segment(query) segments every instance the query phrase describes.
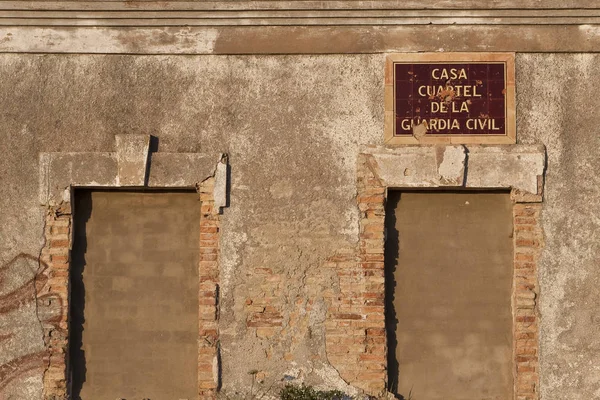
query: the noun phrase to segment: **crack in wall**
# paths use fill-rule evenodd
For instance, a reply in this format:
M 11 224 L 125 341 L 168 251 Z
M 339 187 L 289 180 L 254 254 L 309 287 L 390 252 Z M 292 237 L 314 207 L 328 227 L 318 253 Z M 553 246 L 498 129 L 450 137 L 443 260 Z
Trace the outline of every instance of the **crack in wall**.
M 41 330 L 42 339 L 45 349 L 45 353 L 47 357 L 47 361 L 44 362 L 44 369 L 42 373 L 43 380 L 50 367 L 51 362 L 48 349 L 49 343 L 46 336 L 44 323 L 40 317 L 39 312 L 39 302 L 37 286 L 37 280 L 38 275 L 47 269 L 47 265 L 41 266 L 43 265 L 42 258 L 42 254 L 43 250 L 46 246 L 48 240 L 45 233 L 46 232 L 47 222 L 45 217 L 42 228 L 43 235 L 42 233 L 43 242 L 38 254 L 37 261 L 38 259 L 38 269 L 34 277 L 33 286 L 34 288 L 35 314 Z M 47 213 L 51 212 L 52 208 L 48 207 L 47 209 Z

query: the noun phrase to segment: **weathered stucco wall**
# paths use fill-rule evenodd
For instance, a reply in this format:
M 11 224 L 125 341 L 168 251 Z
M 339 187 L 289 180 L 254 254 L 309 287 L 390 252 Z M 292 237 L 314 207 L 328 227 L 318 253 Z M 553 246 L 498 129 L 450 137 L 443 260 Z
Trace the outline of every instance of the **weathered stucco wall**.
M 598 152 L 600 145 L 599 109 L 596 99 L 600 84 L 593 78 L 600 73 L 600 55 L 570 54 L 557 55 L 530 54 L 519 56 L 517 65 L 518 125 L 521 143 L 544 143 L 547 147 L 548 163 L 542 219 L 545 236 L 545 246 L 539 266 L 541 329 L 541 392 L 544 399 L 592 399 L 600 397 L 600 292 L 600 239 L 600 179 L 597 172 L 600 167 Z
M 147 56 L 25 55 L 0 55 L 0 179 L 2 184 L 0 228 L 0 366 L 0 392 L 13 399 L 40 399 L 42 364 L 38 356 L 44 349 L 31 280 L 38 266 L 35 260 L 42 248 L 44 209 L 38 202 L 38 153 L 61 151 L 114 151 L 115 133 L 149 133 L 159 138 L 159 152 L 229 152 L 232 175 L 230 205 L 223 213 L 222 228 L 220 327 L 224 391 L 247 390 L 253 369 L 266 372 L 266 384 L 287 374 L 306 377 L 309 381 L 343 387 L 343 383 L 326 361 L 323 324 L 326 307 L 318 289 L 304 284 L 337 249 L 355 245 L 358 237 L 358 213 L 355 200 L 356 155 L 361 144 L 382 144 L 383 134 L 383 55 L 259 56 Z M 597 125 L 600 113 L 593 104 L 600 86 L 596 79 L 600 72 L 600 55 L 519 54 L 517 58 L 518 142 L 545 144 L 549 153 L 543 217 L 546 240 L 540 271 L 541 295 L 541 389 L 544 399 L 600 397 L 599 287 L 600 242 L 598 238 L 600 193 L 597 150 L 600 140 Z M 277 300 L 277 308 L 288 327 L 275 339 L 258 338 L 246 324 L 252 308 L 245 301 L 262 293 Z M 281 281 L 266 282 L 263 268 L 269 268 Z M 314 300 L 308 312 L 306 299 Z
M 146 133 L 159 137 L 159 151 L 184 152 L 229 153 L 232 173 L 230 206 L 223 217 L 221 291 L 221 341 L 225 388 L 249 388 L 251 369 L 270 371 L 267 382 L 280 377 L 293 366 L 282 358 L 284 353 L 294 353 L 299 367 L 325 368 L 310 358 L 325 359 L 320 313 L 304 314 L 305 302 L 297 305 L 297 300 L 315 297 L 318 293 L 302 285 L 304 279 L 339 248 L 351 245 L 357 240 L 358 212 L 354 204 L 356 156 L 359 143 L 378 142 L 383 115 L 382 56 L 338 57 L 176 57 L 30 56 L 4 55 L 2 59 L 1 103 L 2 113 L 2 166 L 5 194 L 0 201 L 7 210 L 2 224 L 3 264 L 20 252 L 37 256 L 41 247 L 43 211 L 37 200 L 37 152 L 47 151 L 114 151 L 114 133 Z M 286 321 L 294 310 L 312 323 L 314 331 L 311 335 L 305 328 L 290 327 L 280 340 L 267 341 L 248 333 L 246 299 L 267 291 L 262 267 L 286 278 L 279 282 L 267 282 L 274 290 L 266 295 L 278 299 L 275 305 Z M 6 327 L 6 332 L 24 332 L 4 342 L 3 364 L 19 356 L 44 350 L 34 308 L 16 309 L 14 327 Z M 25 386 L 39 393 L 39 370 L 35 382 L 13 381 L 7 393 L 20 394 Z M 294 335 L 301 339 L 292 344 Z

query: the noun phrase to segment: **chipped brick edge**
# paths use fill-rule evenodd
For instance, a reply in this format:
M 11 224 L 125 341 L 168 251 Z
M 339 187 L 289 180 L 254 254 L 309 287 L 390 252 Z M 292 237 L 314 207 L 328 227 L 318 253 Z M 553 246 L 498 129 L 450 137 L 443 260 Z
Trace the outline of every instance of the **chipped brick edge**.
M 46 277 L 46 283 L 37 293 L 38 315 L 41 311 L 51 314 L 52 318 L 42 320 L 43 338 L 46 349 L 44 360 L 45 367 L 43 377 L 43 398 L 48 400 L 63 399 L 67 398 L 68 327 L 69 293 L 69 263 L 71 243 L 72 216 L 70 206 L 66 204 L 48 208 L 45 229 L 45 245 L 41 253 L 41 259 L 48 267 L 42 272 Z
M 538 261 L 543 245 L 543 234 L 540 221 L 541 203 L 515 203 L 513 207 L 514 272 L 513 279 L 513 319 L 514 391 L 516 400 L 537 400 L 539 396 L 539 330 L 538 283 L 537 279 Z
M 219 306 L 218 302 L 219 296 L 219 252 L 220 226 L 219 207 L 215 206 L 214 190 L 215 186 L 215 178 L 211 177 L 202 182 L 197 189 L 200 196 L 201 204 L 199 256 L 199 291 L 198 295 L 199 303 L 198 368 L 198 391 L 200 399 L 215 399 L 219 386 L 219 352 L 218 341 L 219 335 L 218 328 Z
M 386 343 L 384 303 L 385 299 L 384 280 L 384 241 L 385 199 L 386 189 L 385 184 L 378 176 L 372 156 L 360 154 L 357 184 L 357 202 L 361 215 L 358 248 L 342 250 L 328 259 L 325 266 L 336 270 L 340 290 L 329 293 L 328 299 L 330 304 L 325 324 L 326 334 L 326 348 L 328 361 L 335 367 L 345 381 L 373 395 L 381 394 L 385 391 L 387 378 L 387 347 Z

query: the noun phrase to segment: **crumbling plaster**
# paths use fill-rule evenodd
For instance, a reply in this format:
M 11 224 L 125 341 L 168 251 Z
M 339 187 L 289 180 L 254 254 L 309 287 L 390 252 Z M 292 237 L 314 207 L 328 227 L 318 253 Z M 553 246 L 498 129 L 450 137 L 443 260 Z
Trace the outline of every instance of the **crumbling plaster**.
M 383 55 L 257 56 L 170 56 L 30 55 L 0 54 L 0 166 L 3 194 L 0 198 L 0 262 L 4 276 L 24 275 L 23 283 L 34 277 L 36 262 L 9 263 L 19 252 L 37 257 L 41 249 L 45 209 L 38 202 L 38 154 L 42 152 L 113 152 L 116 133 L 150 134 L 158 138 L 158 153 L 229 153 L 231 168 L 230 206 L 222 216 L 220 333 L 224 390 L 230 392 L 248 390 L 252 368 L 266 372 L 265 383 L 281 378 L 287 372 L 317 384 L 344 385 L 326 362 L 322 326 L 325 307 L 317 289 L 303 284 L 336 249 L 355 246 L 358 236 L 358 211 L 356 205 L 356 158 L 361 146 L 383 144 Z M 600 85 L 594 78 L 600 73 L 600 55 L 518 54 L 517 59 L 517 126 L 518 143 L 546 145 L 548 161 L 543 218 L 546 243 L 540 268 L 541 299 L 541 374 L 543 399 L 600 397 L 598 325 L 599 282 L 598 207 L 600 201 L 597 121 L 600 116 L 593 102 Z M 245 296 L 264 283 L 264 276 L 254 273 L 263 266 L 284 277 L 275 295 L 283 301 L 284 324 L 295 311 L 307 321 L 291 328 L 275 339 L 258 338 L 246 326 Z M 30 295 L 8 314 L 0 316 L 0 352 L 4 365 L 44 350 L 41 332 Z M 0 377 L 0 391 L 8 399 L 40 399 L 42 362 L 38 368 Z M 3 280 L 0 284 L 0 305 L 7 304 L 14 289 Z M 307 312 L 305 299 L 313 299 L 316 305 Z M 293 353 L 293 362 L 282 360 L 283 353 Z M 30 283 L 24 289 L 34 291 Z

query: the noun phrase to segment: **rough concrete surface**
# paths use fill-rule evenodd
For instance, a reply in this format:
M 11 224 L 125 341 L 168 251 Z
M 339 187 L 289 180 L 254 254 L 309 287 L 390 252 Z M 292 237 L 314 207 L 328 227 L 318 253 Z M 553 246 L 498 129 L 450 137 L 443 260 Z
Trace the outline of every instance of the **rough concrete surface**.
M 231 169 L 230 207 L 225 209 L 222 220 L 220 328 L 224 392 L 248 391 L 252 368 L 266 372 L 265 383 L 280 379 L 286 372 L 310 382 L 345 386 L 326 361 L 322 324 L 326 308 L 317 290 L 302 284 L 337 249 L 355 245 L 358 235 L 358 211 L 356 207 L 356 156 L 361 145 L 383 143 L 383 89 L 384 55 L 261 56 L 134 56 L 2 54 L 0 58 L 0 208 L 0 265 L 8 276 L 22 276 L 21 300 L 14 302 L 15 290 L 4 279 L 0 284 L 0 303 L 11 310 L 0 318 L 0 354 L 4 366 L 0 373 L 0 392 L 8 399 L 37 399 L 41 397 L 41 352 L 45 349 L 36 315 L 31 281 L 43 241 L 44 208 L 39 205 L 38 152 L 114 152 L 116 133 L 152 134 L 158 138 L 158 152 L 229 154 Z M 549 159 L 543 218 L 546 240 L 541 270 L 541 388 L 544 399 L 590 399 L 600 397 L 599 283 L 599 224 L 600 184 L 598 174 L 599 116 L 594 100 L 599 90 L 600 55 L 519 54 L 517 58 L 518 142 L 546 145 Z M 306 317 L 307 324 L 288 328 L 283 335 L 269 341 L 255 336 L 246 325 L 245 295 L 259 289 L 265 278 L 254 271 L 264 266 L 284 275 L 279 290 L 271 294 L 281 300 L 284 323 L 292 310 Z M 312 298 L 316 304 L 308 314 L 301 299 Z M 22 252 L 29 261 L 10 262 Z M 293 362 L 283 361 L 282 354 L 293 353 Z

